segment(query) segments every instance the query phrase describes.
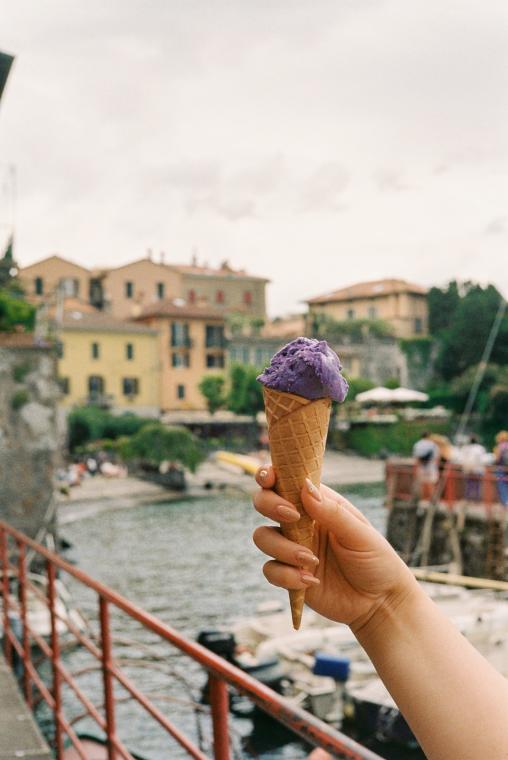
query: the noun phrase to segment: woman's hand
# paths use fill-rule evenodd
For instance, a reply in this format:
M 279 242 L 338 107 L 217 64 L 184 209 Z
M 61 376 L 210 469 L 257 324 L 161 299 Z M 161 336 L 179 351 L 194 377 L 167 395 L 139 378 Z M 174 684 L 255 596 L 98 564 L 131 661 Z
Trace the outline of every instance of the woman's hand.
M 355 632 L 371 621 L 378 611 L 396 606 L 418 586 L 412 574 L 387 541 L 349 501 L 323 484 L 318 490 L 309 480 L 302 490 L 302 499 L 306 512 L 315 522 L 313 556 L 310 551 L 284 537 L 279 527 L 266 526 L 258 527 L 254 533 L 254 542 L 259 549 L 274 559 L 264 565 L 263 571 L 268 581 L 274 585 L 289 589 L 306 589 L 306 603 L 314 610 L 330 619 L 350 625 Z M 293 523 L 299 519 L 299 514 L 295 507 L 277 495 L 273 489 L 276 479 L 274 468 L 264 467 L 257 470 L 256 479 L 261 488 L 254 496 L 254 506 L 262 515 L 278 522 Z

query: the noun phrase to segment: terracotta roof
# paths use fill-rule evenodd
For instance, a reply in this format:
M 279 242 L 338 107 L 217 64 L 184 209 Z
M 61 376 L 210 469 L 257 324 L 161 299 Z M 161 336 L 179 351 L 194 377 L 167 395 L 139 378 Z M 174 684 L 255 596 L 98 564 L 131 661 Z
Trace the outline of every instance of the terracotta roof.
M 309 304 L 325 303 L 341 301 L 346 301 L 365 298 L 373 298 L 396 293 L 409 293 L 423 295 L 427 294 L 427 289 L 419 285 L 413 284 L 401 279 L 384 279 L 357 283 L 352 285 L 323 295 L 317 296 L 306 301 Z
M 137 333 L 152 334 L 156 332 L 150 328 L 131 321 L 117 319 L 104 312 L 97 311 L 91 312 L 76 310 L 64 311 L 62 323 L 63 330 L 72 330 L 102 332 Z
M 140 320 L 150 317 L 174 317 L 202 319 L 217 319 L 224 320 L 224 313 L 213 309 L 206 305 L 202 306 L 195 304 L 190 304 L 179 298 L 167 299 L 158 301 L 143 308 L 140 313 L 135 319 Z
M 5 332 L 0 332 L 0 348 L 17 348 L 28 349 L 49 348 L 50 344 L 43 340 L 36 338 L 34 333 L 19 333 L 15 332 L 11 333 Z
M 227 277 L 235 279 L 245 279 L 266 282 L 270 281 L 266 278 L 249 274 L 244 270 L 235 270 L 226 263 L 224 263 L 219 267 L 212 267 L 193 264 L 188 265 L 182 264 L 169 264 L 168 266 L 182 274 L 186 274 L 195 276 L 212 277 Z

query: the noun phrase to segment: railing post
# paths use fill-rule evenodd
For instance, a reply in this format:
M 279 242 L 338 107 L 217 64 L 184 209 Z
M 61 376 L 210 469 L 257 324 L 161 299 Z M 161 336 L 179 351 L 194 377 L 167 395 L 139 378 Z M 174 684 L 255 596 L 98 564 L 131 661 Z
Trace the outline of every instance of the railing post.
M 116 738 L 115 709 L 113 682 L 113 677 L 110 669 L 112 664 L 112 654 L 110 628 L 109 611 L 108 603 L 101 595 L 99 598 L 99 610 L 102 648 L 102 664 L 104 691 L 104 697 L 105 713 L 107 736 L 107 744 L 108 760 L 116 760 L 115 742 Z
M 51 624 L 51 643 L 53 682 L 54 714 L 55 750 L 57 760 L 62 760 L 64 753 L 63 738 L 61 721 L 62 717 L 61 711 L 62 707 L 61 696 L 61 677 L 59 668 L 60 662 L 60 647 L 58 631 L 58 620 L 56 614 L 56 591 L 55 587 L 56 573 L 55 567 L 51 561 L 47 559 L 47 593 Z
M 23 668 L 23 688 L 26 702 L 32 708 L 32 692 L 30 680 L 30 675 L 27 667 L 31 660 L 30 639 L 28 627 L 26 576 L 26 557 L 25 544 L 19 540 L 18 542 L 18 590 L 20 606 L 20 613 L 22 628 Z
M 4 634 L 4 640 L 3 645 L 5 658 L 8 664 L 12 667 L 12 645 L 9 636 L 11 631 L 10 627 L 9 610 L 9 593 L 10 589 L 9 582 L 9 568 L 7 534 L 4 528 L 0 527 L 0 549 L 2 573 L 3 628 Z
M 229 703 L 227 684 L 222 680 L 209 673 L 209 693 L 212 710 L 212 717 L 214 744 L 214 756 L 215 760 L 230 760 L 229 741 L 228 725 Z

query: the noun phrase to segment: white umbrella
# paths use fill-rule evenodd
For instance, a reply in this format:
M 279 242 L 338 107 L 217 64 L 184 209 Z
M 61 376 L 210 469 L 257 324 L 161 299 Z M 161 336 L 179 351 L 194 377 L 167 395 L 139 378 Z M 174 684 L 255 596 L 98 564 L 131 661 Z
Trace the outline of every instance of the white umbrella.
M 377 387 L 358 394 L 355 400 L 361 403 L 390 403 L 393 399 L 393 391 L 384 387 Z
M 428 400 L 429 396 L 425 393 L 402 387 L 392 390 L 392 400 L 396 402 L 401 403 L 424 402 Z

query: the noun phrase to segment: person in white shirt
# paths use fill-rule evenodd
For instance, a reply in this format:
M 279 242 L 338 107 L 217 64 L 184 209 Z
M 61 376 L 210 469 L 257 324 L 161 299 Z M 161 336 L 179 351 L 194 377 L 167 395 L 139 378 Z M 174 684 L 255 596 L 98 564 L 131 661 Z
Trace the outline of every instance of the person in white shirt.
M 476 435 L 471 435 L 468 443 L 461 449 L 461 460 L 462 468 L 466 476 L 465 487 L 465 499 L 472 500 L 478 501 L 480 499 L 482 479 L 485 471 L 485 461 L 487 453 L 485 447 L 480 444 Z
M 438 461 L 439 463 L 439 448 L 435 442 L 430 438 L 430 433 L 424 432 L 421 437 L 415 444 L 413 448 L 413 457 L 417 460 L 418 466 L 418 479 L 420 486 L 420 494 L 422 499 L 430 500 L 436 483 L 439 477 Z

